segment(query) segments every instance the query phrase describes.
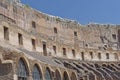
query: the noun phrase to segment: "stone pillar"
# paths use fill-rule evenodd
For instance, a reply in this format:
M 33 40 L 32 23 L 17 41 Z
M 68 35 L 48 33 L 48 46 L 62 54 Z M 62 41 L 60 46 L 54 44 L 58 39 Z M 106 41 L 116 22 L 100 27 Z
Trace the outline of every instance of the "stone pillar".
M 14 80 L 18 80 L 18 78 L 17 74 L 14 74 Z
M 27 80 L 33 80 L 31 72 L 30 72 L 28 76 Z

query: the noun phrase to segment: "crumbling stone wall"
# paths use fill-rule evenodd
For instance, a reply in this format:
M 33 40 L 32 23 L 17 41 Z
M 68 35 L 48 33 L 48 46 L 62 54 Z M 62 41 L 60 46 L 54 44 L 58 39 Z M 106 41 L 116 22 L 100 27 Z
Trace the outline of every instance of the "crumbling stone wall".
M 0 64 L 0 80 L 14 80 L 13 75 L 13 69 L 12 64 L 8 63 L 4 64 L 6 63 L 2 64 Z
M 21 58 L 22 59 L 23 59 L 24 62 L 28 72 L 28 76 L 27 79 L 29 80 L 33 80 L 32 75 L 33 75 L 32 72 L 35 65 L 37 65 L 41 73 L 42 79 L 43 80 L 45 80 L 45 73 L 47 68 L 51 69 L 50 70 L 51 79 L 54 80 L 56 77 L 57 79 L 56 74 L 56 70 L 59 71 L 60 77 L 62 80 L 64 76 L 63 75 L 64 71 L 65 73 L 66 71 L 69 78 L 70 79 L 72 75 L 70 74 L 74 74 L 75 75 L 74 78 L 76 75 L 76 80 L 77 80 L 77 74 L 75 70 L 65 68 L 62 64 L 59 64 L 54 61 L 55 60 L 51 58 L 47 59 L 48 57 L 41 56 L 41 58 L 37 58 L 40 56 L 29 53 L 21 52 L 22 50 L 21 51 L 10 49 L 12 48 L 4 48 L 0 46 L 0 51 L 2 55 L 3 59 L 0 64 L 0 80 L 18 80 L 18 70 L 19 64 L 18 64 Z M 33 55 L 35 56 L 32 56 Z
M 36 64 L 42 74 L 42 79 L 45 80 L 45 74 L 47 69 L 49 69 L 52 80 L 58 80 L 56 76 L 60 76 L 61 80 L 66 79 L 66 78 L 70 80 L 104 80 L 119 80 L 119 74 L 120 66 L 119 62 L 120 58 L 120 50 L 119 52 L 120 46 L 120 30 L 119 25 L 103 24 L 89 23 L 91 24 L 86 25 L 82 25 L 77 22 L 73 20 L 64 19 L 59 17 L 52 16 L 47 14 L 45 14 L 30 7 L 21 3 L 20 4 L 20 0 L 0 0 L 0 80 L 17 80 L 18 78 L 18 74 L 19 60 L 23 60 L 27 69 L 28 73 L 27 79 L 32 80 L 32 74 L 33 68 Z
M 115 53 L 117 49 L 118 50 L 119 50 L 119 36 L 118 32 L 120 28 L 119 29 L 119 25 L 101 24 L 96 24 L 92 23 L 87 25 L 82 25 L 77 22 L 72 20 L 64 19 L 57 17 L 45 14 L 20 3 L 14 4 L 14 1 L 2 0 L 0 2 L 0 21 L 1 19 L 0 28 L 0 40 L 5 41 L 3 36 L 4 35 L 3 26 L 5 26 L 9 28 L 9 41 L 6 41 L 7 42 L 15 46 L 24 48 L 31 51 L 36 51 L 40 53 L 38 54 L 44 55 L 43 52 L 43 43 L 46 43 L 46 51 L 48 56 L 52 55 L 53 56 L 62 57 L 72 59 L 80 59 L 81 61 L 81 53 L 83 49 L 85 53 L 85 60 L 95 60 L 99 60 L 97 56 L 99 51 L 101 51 L 102 55 L 102 61 L 106 61 L 105 54 L 106 52 L 110 53 L 110 57 L 111 56 L 109 60 L 111 61 L 115 60 L 116 61 L 118 59 L 113 59 L 113 57 L 114 57 L 112 53 Z M 19 45 L 18 38 L 18 33 L 22 34 L 23 38 L 23 45 L 21 46 Z M 92 59 L 89 57 L 89 50 L 92 50 L 94 55 L 94 58 Z M 35 41 L 35 49 L 33 49 L 31 41 L 31 39 L 34 39 Z M 67 49 L 66 50 L 66 56 L 63 55 L 63 48 Z M 56 46 L 56 55 L 53 49 L 53 46 Z M 73 55 L 72 50 L 75 50 L 75 56 Z M 55 27 L 57 31 L 57 32 L 54 31 Z M 117 51 L 118 56 L 119 55 L 118 53 L 119 51 Z

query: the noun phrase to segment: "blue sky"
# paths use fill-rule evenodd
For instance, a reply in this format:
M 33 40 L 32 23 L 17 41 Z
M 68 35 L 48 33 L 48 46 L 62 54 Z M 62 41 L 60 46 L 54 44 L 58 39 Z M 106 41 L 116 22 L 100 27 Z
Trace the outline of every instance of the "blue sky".
M 63 17 L 61 18 L 66 18 L 76 20 L 81 24 L 88 24 L 90 22 L 100 23 L 105 24 L 109 24 L 107 23 L 114 24 L 120 24 L 120 0 L 21 0 L 22 2 L 23 3 L 28 5 L 40 11 L 51 15 L 58 16 Z

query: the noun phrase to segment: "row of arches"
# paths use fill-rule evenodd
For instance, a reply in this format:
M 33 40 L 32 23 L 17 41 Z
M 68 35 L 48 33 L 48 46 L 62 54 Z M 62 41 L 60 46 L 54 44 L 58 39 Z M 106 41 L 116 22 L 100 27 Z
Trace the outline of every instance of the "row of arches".
M 68 71 L 64 71 L 63 75 L 61 75 L 59 70 L 57 68 L 53 74 L 49 67 L 46 67 L 45 73 L 43 75 L 42 72 L 38 65 L 36 63 L 33 67 L 33 69 L 31 73 L 32 73 L 32 80 L 43 80 L 43 76 L 45 80 L 54 80 L 52 79 L 57 80 L 77 80 L 77 78 L 74 72 L 70 75 L 72 76 L 70 78 L 68 73 L 66 72 Z M 23 60 L 25 59 L 20 58 L 18 64 L 17 74 L 18 76 L 18 80 L 30 80 L 28 79 L 29 75 L 29 71 L 28 66 L 27 66 L 25 61 Z

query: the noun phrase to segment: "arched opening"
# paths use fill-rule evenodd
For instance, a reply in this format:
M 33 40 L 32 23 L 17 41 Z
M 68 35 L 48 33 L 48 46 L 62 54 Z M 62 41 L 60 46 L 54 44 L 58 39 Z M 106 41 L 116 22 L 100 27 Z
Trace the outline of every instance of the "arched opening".
M 34 21 L 32 21 L 32 28 L 36 28 L 36 22 Z
M 33 72 L 32 71 L 32 76 L 33 80 L 42 80 L 42 74 L 38 66 L 36 65 L 34 65 Z
M 71 76 L 71 80 L 77 80 L 77 78 L 74 72 L 73 74 L 72 72 Z
M 106 64 L 102 64 L 102 67 L 107 67 L 107 65 Z
M 77 33 L 78 32 L 74 31 L 74 36 L 77 37 Z
M 18 80 L 27 80 L 28 75 L 29 73 L 26 65 L 23 59 L 20 59 L 18 65 Z
M 101 59 L 101 53 L 98 53 L 98 58 Z
M 68 76 L 67 72 L 64 72 L 63 76 L 63 80 L 69 80 L 69 76 Z
M 93 52 L 89 52 L 91 59 L 93 59 Z
M 55 72 L 55 78 L 56 76 L 55 80 L 61 80 L 61 76 L 59 71 L 57 69 Z
M 118 59 L 118 57 L 117 53 L 114 53 L 114 59 Z
M 76 55 L 75 50 L 73 48 L 72 51 L 73 57 L 77 56 Z
M 47 47 L 46 42 L 43 42 L 43 55 L 46 56 L 47 56 Z
M 58 32 L 56 27 L 54 27 L 54 33 L 57 34 L 57 32 Z
M 81 57 L 84 62 L 84 52 L 81 52 Z
M 96 68 L 100 68 L 100 64 L 99 66 L 96 62 L 94 65 Z
M 46 68 L 45 76 L 45 80 L 52 80 L 50 70 L 49 68 Z
M 112 64 L 110 65 L 114 66 L 116 65 Z
M 9 28 L 5 26 L 4 27 L 4 38 L 5 40 L 9 40 Z
M 106 53 L 106 59 L 109 59 L 110 58 L 109 53 Z
M 120 67 L 120 64 L 117 65 Z
M 63 48 L 63 56 L 66 57 L 66 48 Z
M 53 46 L 53 50 L 55 54 L 57 54 L 56 47 L 57 46 Z

